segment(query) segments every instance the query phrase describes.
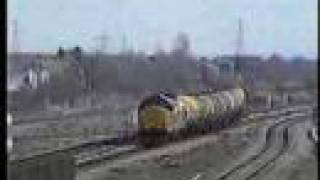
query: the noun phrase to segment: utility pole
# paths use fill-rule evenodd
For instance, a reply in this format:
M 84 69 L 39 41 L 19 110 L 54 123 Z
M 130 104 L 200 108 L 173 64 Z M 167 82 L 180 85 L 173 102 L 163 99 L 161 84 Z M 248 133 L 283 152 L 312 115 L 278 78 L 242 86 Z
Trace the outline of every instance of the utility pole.
M 97 35 L 94 39 L 96 42 L 96 50 L 97 54 L 100 53 L 105 53 L 107 48 L 107 43 L 108 37 L 104 32 L 103 34 Z
M 18 23 L 17 19 L 14 19 L 13 21 L 12 36 L 12 52 L 16 53 L 19 52 L 20 52 L 20 48 L 19 35 Z
M 108 38 L 106 34 L 102 34 L 100 37 L 101 44 L 100 45 L 101 51 L 104 53 L 106 53 L 107 46 L 107 42 Z
M 235 50 L 235 70 L 236 80 L 238 85 L 243 86 L 243 82 L 241 82 L 243 79 L 242 74 L 242 70 L 240 60 L 243 53 L 243 43 L 244 39 L 243 34 L 243 23 L 241 18 L 239 18 L 238 23 L 237 36 Z
M 106 53 L 107 45 L 107 43 L 108 37 L 106 33 L 102 33 L 94 38 L 97 44 L 96 45 L 96 58 L 92 58 L 90 65 L 90 89 L 92 93 L 94 90 L 94 85 L 95 87 L 94 80 L 94 70 L 95 66 L 93 61 L 97 61 L 101 58 L 103 58 L 102 55 Z
M 238 21 L 238 31 L 237 36 L 236 47 L 236 51 L 235 53 L 238 58 L 243 52 L 242 53 L 243 49 L 244 34 L 243 29 L 243 22 L 241 18 Z
M 238 27 L 236 43 L 235 52 L 236 59 L 235 66 L 236 74 L 239 74 L 240 72 L 240 56 L 242 55 L 243 41 L 243 29 L 242 20 L 241 17 L 238 21 Z
M 122 43 L 121 48 L 122 53 L 127 53 L 128 49 L 128 43 L 126 35 L 123 35 L 122 39 Z

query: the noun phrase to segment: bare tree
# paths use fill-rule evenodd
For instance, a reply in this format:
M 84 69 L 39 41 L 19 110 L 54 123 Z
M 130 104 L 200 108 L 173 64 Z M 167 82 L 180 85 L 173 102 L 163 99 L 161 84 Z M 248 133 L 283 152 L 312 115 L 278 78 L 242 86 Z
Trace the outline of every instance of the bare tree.
M 93 81 L 92 83 L 93 64 L 93 60 L 92 58 L 90 62 L 87 58 L 86 59 L 83 55 L 83 51 L 81 47 L 80 46 L 76 46 L 72 51 L 72 59 L 71 63 L 74 67 L 76 72 L 76 74 L 82 87 L 85 92 L 89 92 L 92 91 L 92 87 Z
M 59 58 L 63 58 L 65 54 L 65 52 L 63 48 L 61 47 L 59 47 L 57 53 L 57 55 Z
M 154 51 L 153 53 L 155 57 L 164 57 L 166 56 L 166 52 L 164 48 L 162 43 L 160 42 L 162 41 L 157 41 L 154 46 Z
M 175 38 L 174 46 L 172 51 L 172 55 L 179 59 L 183 59 L 189 57 L 191 57 L 191 43 L 187 34 L 183 32 L 179 32 L 177 35 L 176 40 Z

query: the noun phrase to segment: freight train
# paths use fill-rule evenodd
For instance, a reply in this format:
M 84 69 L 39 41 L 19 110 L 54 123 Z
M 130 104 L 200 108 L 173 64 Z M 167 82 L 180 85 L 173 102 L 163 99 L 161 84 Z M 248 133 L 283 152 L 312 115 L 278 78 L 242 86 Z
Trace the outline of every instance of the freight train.
M 160 144 L 169 139 L 178 139 L 192 134 L 209 132 L 210 131 L 226 127 L 235 120 L 238 119 L 237 117 L 245 112 L 248 94 L 246 90 L 242 88 L 236 88 L 227 91 L 213 92 L 205 92 L 194 94 L 186 94 L 178 95 L 167 93 L 161 93 L 148 97 L 143 100 L 138 108 L 138 131 L 139 143 L 145 146 L 151 146 Z

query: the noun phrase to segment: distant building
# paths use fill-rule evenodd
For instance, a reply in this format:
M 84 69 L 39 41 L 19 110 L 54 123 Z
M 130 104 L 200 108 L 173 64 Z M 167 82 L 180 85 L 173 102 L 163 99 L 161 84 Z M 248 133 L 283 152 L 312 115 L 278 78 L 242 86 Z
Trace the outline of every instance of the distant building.
M 50 75 L 49 71 L 46 69 L 42 69 L 39 74 L 40 74 L 40 79 L 42 84 L 46 84 L 49 83 Z
M 28 74 L 28 76 L 26 80 L 26 84 L 27 82 L 29 86 L 33 89 L 37 89 L 38 85 L 38 78 L 37 71 L 36 73 L 33 69 L 29 69 Z
M 27 70 L 29 71 L 23 73 L 23 74 L 16 77 L 17 78 L 12 78 L 12 79 L 8 81 L 7 91 L 11 92 L 16 91 L 20 91 L 18 90 L 22 87 L 28 87 L 32 89 L 37 89 L 39 84 L 45 84 L 49 83 L 50 78 L 50 74 L 48 70 L 45 69 L 38 72 L 32 69 Z
M 228 57 L 217 57 L 214 59 L 214 63 L 218 68 L 221 75 L 228 75 L 233 76 L 235 72 L 235 65 L 233 60 L 232 62 L 232 59 Z
M 25 78 L 25 82 L 27 86 L 28 86 L 32 89 L 37 89 L 39 84 L 45 84 L 49 83 L 50 75 L 49 71 L 46 69 L 41 69 L 35 70 L 30 68 Z
M 214 57 L 214 62 L 219 68 L 220 74 L 225 76 L 234 77 L 238 74 L 239 74 L 239 72 L 246 82 L 254 82 L 254 76 L 257 72 L 257 68 L 262 61 L 262 57 L 254 55 L 243 55 L 239 56 L 231 55 L 222 55 L 224 56 L 219 56 L 215 58 Z
M 67 61 L 57 61 L 57 57 L 53 54 L 39 53 L 22 53 L 16 54 L 8 54 L 8 70 L 7 85 L 8 83 L 7 90 L 8 92 L 19 91 L 23 87 L 31 88 L 36 90 L 40 84 L 45 84 L 49 83 L 51 74 L 56 74 L 63 73 L 65 68 L 71 64 Z
M 7 136 L 7 151 L 8 153 L 12 152 L 13 148 L 13 140 L 11 131 L 12 123 L 12 115 L 9 113 L 7 113 L 7 133 L 8 131 Z
M 57 52 L 56 55 L 59 59 L 74 58 L 78 59 L 82 57 L 81 56 L 83 52 L 82 48 L 80 46 L 76 46 L 76 47 L 68 49 L 64 49 L 61 47 L 59 47 Z

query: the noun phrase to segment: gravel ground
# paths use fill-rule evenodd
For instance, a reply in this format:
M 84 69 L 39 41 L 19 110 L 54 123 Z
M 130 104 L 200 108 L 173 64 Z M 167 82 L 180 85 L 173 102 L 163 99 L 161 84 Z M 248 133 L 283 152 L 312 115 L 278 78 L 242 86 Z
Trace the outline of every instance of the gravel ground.
M 130 159 L 126 159 L 117 163 L 110 162 L 106 162 L 97 166 L 78 172 L 77 180 L 100 180 L 104 179 L 121 180 L 127 179 L 136 180 L 147 180 L 151 179 L 158 180 L 209 180 L 214 179 L 220 175 L 224 171 L 243 161 L 256 152 L 264 144 L 266 127 L 258 122 L 254 121 L 250 126 L 228 129 L 215 134 L 210 135 L 193 140 L 187 140 L 178 144 L 168 145 L 168 147 L 156 149 Z M 290 129 L 291 137 L 290 142 L 291 146 L 288 152 L 278 160 L 276 165 L 269 171 L 267 169 L 264 179 L 269 180 L 294 180 L 317 179 L 317 163 L 313 151 L 314 146 L 307 137 L 306 133 L 310 126 L 309 121 L 305 123 L 299 123 Z M 211 140 L 202 140 L 207 138 Z
M 38 154 L 44 151 L 60 148 L 84 141 L 88 141 L 92 139 L 100 138 L 102 136 L 115 136 L 121 128 L 125 127 L 128 121 L 130 121 L 136 100 L 134 100 L 130 97 L 113 95 L 106 100 L 106 102 L 101 110 L 89 110 L 80 114 L 75 113 L 67 117 L 61 115 L 54 118 L 57 114 L 49 112 L 48 113 L 40 112 L 38 114 L 35 112 L 26 114 L 26 119 L 33 117 L 37 120 L 31 123 L 25 123 L 13 125 L 9 130 L 11 135 L 13 136 L 13 150 L 9 158 L 22 157 L 32 154 Z M 23 121 L 24 114 L 20 114 L 17 117 L 13 116 L 13 121 Z
M 109 162 L 98 168 L 84 170 L 78 173 L 77 180 L 100 180 L 104 179 L 125 180 L 123 179 L 140 180 L 158 179 L 165 180 L 189 180 L 208 180 L 218 176 L 223 170 L 228 169 L 258 150 L 264 142 L 264 137 L 265 127 L 258 121 L 253 120 L 250 126 L 226 129 L 218 133 L 212 134 L 208 136 L 189 140 L 174 144 L 168 145 L 169 147 L 154 149 L 147 153 L 116 164 L 109 165 Z M 105 122 L 103 118 L 107 116 L 114 121 L 118 120 L 107 112 L 89 118 L 91 119 L 89 123 L 86 118 L 72 118 L 64 123 L 55 122 L 41 123 L 36 126 L 23 125 L 25 127 L 15 129 L 16 137 L 23 137 L 19 140 L 15 141 L 16 149 L 17 154 L 25 154 L 25 152 L 35 152 L 56 147 L 70 145 L 76 142 L 91 138 L 97 124 L 101 126 L 102 120 L 107 127 L 109 122 Z M 264 178 L 272 180 L 285 179 L 292 180 L 317 179 L 317 163 L 314 151 L 314 146 L 307 137 L 306 133 L 311 124 L 308 120 L 308 123 L 300 124 L 294 127 L 290 132 L 292 135 L 292 144 L 288 154 L 282 157 L 279 162 Z M 98 129 L 95 135 L 99 134 L 100 131 L 109 133 L 112 131 L 107 129 L 101 131 Z M 87 136 L 81 128 L 89 126 Z
M 216 174 L 226 167 L 235 162 L 241 158 L 240 154 L 246 153 L 246 150 L 253 147 L 260 134 L 259 128 L 237 128 L 239 129 L 228 130 L 197 139 L 187 140 L 179 144 L 168 145 L 169 147 L 160 148 L 136 157 L 130 160 L 126 160 L 121 163 L 114 164 L 106 162 L 97 168 L 95 168 L 84 170 L 78 173 L 77 180 L 99 180 L 106 179 L 125 180 L 123 179 L 140 180 L 158 179 L 164 180 L 166 179 L 171 180 L 190 179 L 203 171 L 212 170 L 210 173 L 212 175 Z

